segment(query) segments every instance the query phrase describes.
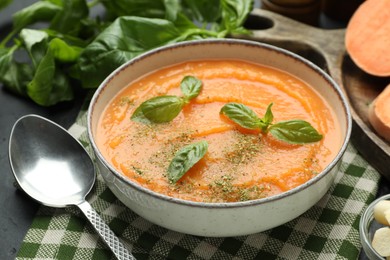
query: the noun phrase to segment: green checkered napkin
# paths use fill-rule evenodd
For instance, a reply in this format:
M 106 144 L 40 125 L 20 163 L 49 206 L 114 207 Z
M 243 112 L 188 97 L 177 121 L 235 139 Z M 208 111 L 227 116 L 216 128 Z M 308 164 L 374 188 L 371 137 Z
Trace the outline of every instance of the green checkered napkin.
M 135 214 L 118 200 L 106 186 L 101 176 L 99 175 L 94 189 L 88 198 L 88 200 L 105 221 L 137 259 L 323 259 L 357 259 L 361 249 L 358 231 L 359 220 L 362 212 L 365 208 L 375 197 L 380 176 L 357 152 L 354 147 L 350 144 L 343 158 L 340 170 L 330 190 L 316 205 L 299 217 L 283 225 L 267 231 L 251 235 L 225 238 L 213 238 L 188 235 L 172 231 L 153 224 Z M 113 259 L 113 256 L 82 214 L 77 208 L 55 209 L 41 206 L 18 252 L 17 259 Z M 86 131 L 86 114 L 84 110 L 79 116 L 76 123 L 68 130 L 76 137 L 91 151 L 88 142 Z

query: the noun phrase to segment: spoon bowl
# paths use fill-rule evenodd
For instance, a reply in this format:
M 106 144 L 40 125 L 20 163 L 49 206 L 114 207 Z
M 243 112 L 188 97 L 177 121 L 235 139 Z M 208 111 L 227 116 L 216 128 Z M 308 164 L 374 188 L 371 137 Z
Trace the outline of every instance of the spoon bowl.
M 71 205 L 76 205 L 84 201 L 86 196 L 91 190 L 95 181 L 95 171 L 94 166 L 90 157 L 83 148 L 67 131 L 63 130 L 56 125 L 43 118 L 36 116 L 26 116 L 19 119 L 15 124 L 11 133 L 9 152 L 11 166 L 19 186 L 31 197 L 44 205 L 54 207 L 65 207 Z
M 129 252 L 86 200 L 86 197 L 91 190 L 96 180 L 95 168 L 91 158 L 82 145 L 63 128 L 57 124 L 45 118 L 35 115 L 26 115 L 17 120 L 14 125 L 11 132 L 9 144 L 9 154 L 10 164 L 16 180 L 21 189 L 24 191 L 32 198 L 43 205 L 60 208 L 75 205 L 82 211 L 118 259 L 135 259 Z

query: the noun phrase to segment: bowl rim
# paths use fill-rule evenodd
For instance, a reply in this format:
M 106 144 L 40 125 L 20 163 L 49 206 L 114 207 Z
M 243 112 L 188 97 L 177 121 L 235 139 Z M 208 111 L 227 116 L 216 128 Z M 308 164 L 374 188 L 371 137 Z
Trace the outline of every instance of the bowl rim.
M 373 254 L 380 259 L 384 259 L 384 257 L 379 254 L 372 246 L 372 240 L 371 242 L 368 236 L 369 236 L 367 229 L 370 227 L 366 225 L 375 220 L 374 217 L 374 208 L 377 203 L 383 200 L 390 200 L 390 194 L 386 194 L 381 196 L 377 198 L 368 205 L 364 211 L 360 219 L 359 224 L 359 234 L 363 249 L 367 247 L 369 248 L 370 252 L 366 252 L 366 254 Z
M 170 44 L 150 50 L 128 61 L 120 66 L 108 75 L 102 82 L 96 90 L 89 104 L 87 116 L 87 123 L 88 137 L 95 154 L 98 158 L 110 171 L 117 178 L 136 190 L 161 200 L 191 207 L 204 208 L 233 208 L 246 207 L 260 204 L 264 204 L 279 200 L 297 193 L 306 189 L 323 178 L 337 165 L 347 148 L 351 136 L 352 126 L 351 111 L 347 99 L 345 95 L 337 83 L 322 69 L 310 61 L 288 50 L 264 43 L 241 39 L 230 39 L 225 38 L 221 39 L 208 39 L 188 41 Z M 141 60 L 153 55 L 157 55 L 161 52 L 165 51 L 169 51 L 179 47 L 186 47 L 196 45 L 203 45 L 205 44 L 216 44 L 239 45 L 243 45 L 265 49 L 268 51 L 274 51 L 294 59 L 308 67 L 315 73 L 321 76 L 331 86 L 338 96 L 345 112 L 346 120 L 346 134 L 338 152 L 331 162 L 316 176 L 302 184 L 294 188 L 276 195 L 268 197 L 253 200 L 233 202 L 218 202 L 214 203 L 208 202 L 198 202 L 171 197 L 146 188 L 132 181 L 119 172 L 103 157 L 94 140 L 92 132 L 92 117 L 94 105 L 96 101 L 99 97 L 102 90 L 114 77 L 126 68 L 136 63 Z

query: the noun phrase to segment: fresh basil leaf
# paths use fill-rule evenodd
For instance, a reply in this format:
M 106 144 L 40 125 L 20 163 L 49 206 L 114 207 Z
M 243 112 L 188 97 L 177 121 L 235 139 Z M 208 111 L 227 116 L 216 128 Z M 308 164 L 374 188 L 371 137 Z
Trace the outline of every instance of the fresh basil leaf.
M 0 43 L 0 48 L 5 48 L 7 43 L 18 33 L 27 26 L 39 22 L 48 22 L 49 27 L 43 30 L 48 35 L 27 30 L 21 33 L 21 39 L 32 61 L 33 66 L 28 63 L 19 63 L 14 61 L 13 54 L 9 54 L 7 50 L 2 52 L 2 61 L 9 61 L 8 65 L 0 64 L 7 73 L 0 76 L 0 81 L 13 91 L 22 95 L 27 93 L 27 83 L 34 78 L 34 82 L 29 85 L 35 87 L 29 93 L 39 93 L 37 86 L 43 86 L 45 81 L 43 76 L 33 75 L 34 71 L 42 73 L 44 67 L 48 70 L 52 54 L 54 58 L 54 79 L 54 85 L 58 82 L 67 82 L 69 76 L 77 78 L 84 87 L 96 88 L 107 75 L 125 62 L 144 52 L 160 46 L 176 42 L 214 37 L 224 37 L 228 31 L 240 30 L 242 24 L 241 16 L 238 20 L 241 25 L 232 23 L 228 30 L 223 19 L 229 16 L 218 0 L 119 0 L 115 1 L 105 0 L 88 2 L 92 6 L 98 2 L 103 4 L 105 13 L 104 20 L 100 20 L 100 16 L 88 17 L 88 13 L 87 0 L 43 0 L 35 3 L 14 14 L 13 19 L 13 30 Z M 54 100 L 68 99 L 70 94 L 68 83 L 64 83 L 63 88 L 53 86 L 49 99 L 42 97 L 46 104 L 56 103 Z M 236 14 L 246 16 L 245 5 L 237 1 L 233 1 L 238 5 Z M 77 59 L 79 49 L 73 46 L 87 47 Z M 195 16 L 202 21 L 200 25 L 193 22 Z M 20 51 L 19 39 L 14 38 Z M 58 65 L 56 61 L 64 62 Z M 191 11 L 192 6 L 197 10 Z
M 193 76 L 185 76 L 181 82 L 180 86 L 181 90 L 184 95 L 184 97 L 188 100 L 192 99 L 198 96 L 201 90 L 202 86 L 202 81 L 201 81 L 197 78 Z
M 23 96 L 27 96 L 26 90 L 26 86 L 33 76 L 33 72 L 32 68 L 28 64 L 16 62 L 13 57 L 14 53 L 17 47 L 15 46 L 11 48 L 0 48 L 0 80 L 8 90 L 16 94 Z
M 183 2 L 184 10 L 185 14 L 190 18 L 200 23 L 213 23 L 218 21 L 221 17 L 221 9 L 220 0 L 184 0 Z
M 137 122 L 146 123 L 151 123 L 149 122 L 159 123 L 168 122 L 174 119 L 180 112 L 185 104 L 187 104 L 189 100 L 199 95 L 202 86 L 202 82 L 195 77 L 191 76 L 185 76 L 181 82 L 180 88 L 184 95 L 184 98 L 179 97 L 175 96 L 159 96 L 148 100 L 144 102 L 136 109 L 130 119 Z
M 33 29 L 22 29 L 20 33 L 20 37 L 25 45 L 28 51 L 30 51 L 33 45 L 42 41 L 48 39 L 48 35 L 45 31 Z
M 144 116 L 151 121 L 155 123 L 159 123 L 168 122 L 174 119 L 180 112 L 184 105 L 184 101 L 182 98 L 175 96 L 159 96 L 150 99 L 142 103 L 140 107 Z
M 145 124 L 150 124 L 153 122 L 146 118 L 142 110 L 142 105 L 138 107 L 137 108 L 133 113 L 130 119 L 133 121 Z
M 100 0 L 100 1 L 111 15 L 115 17 L 126 16 L 133 16 L 153 18 L 165 18 L 165 9 L 164 0 L 114 0 L 116 1 L 108 0 Z
M 247 17 L 253 8 L 254 2 L 253 0 L 244 0 L 240 1 L 234 0 L 221 0 L 222 14 L 222 28 L 226 30 L 228 34 L 238 33 L 241 34 L 248 34 L 251 32 L 242 27 Z
M 32 61 L 34 66 L 37 67 L 39 63 L 42 59 L 46 53 L 47 47 L 48 38 L 49 38 L 47 33 L 43 31 L 39 30 L 29 29 L 23 29 L 20 33 L 20 37 L 25 46 L 26 49 Z
M 96 38 L 92 43 L 85 48 L 81 55 L 78 63 L 82 82 L 84 87 L 91 88 L 96 88 L 104 79 L 110 73 L 122 64 L 144 52 L 153 48 L 177 41 L 181 39 L 182 32 L 178 30 L 172 22 L 166 20 L 137 17 L 121 17 L 117 19 L 100 34 Z
M 316 142 L 322 139 L 323 136 L 317 132 L 317 130 L 311 126 L 311 124 L 303 120 L 289 120 L 287 121 L 282 121 L 274 124 L 270 126 L 269 131 L 273 136 L 280 140 L 290 143 L 297 144 L 301 144 L 313 142 Z
M 57 38 L 62 40 L 67 43 L 66 44 L 74 46 L 79 46 L 77 47 L 83 48 L 87 46 L 89 43 L 87 38 L 87 40 L 74 36 L 61 33 L 60 32 L 49 29 L 44 29 L 43 31 L 48 34 L 49 38 L 52 39 Z M 85 27 L 91 26 L 93 25 L 87 25 L 86 23 L 91 20 L 86 19 L 82 21 L 83 27 L 84 25 L 83 29 L 87 29 L 85 30 L 88 31 L 89 30 Z M 90 32 L 85 32 L 85 34 L 89 34 L 96 35 L 96 32 Z M 83 33 L 83 37 L 84 35 L 84 31 L 79 33 Z M 99 27 L 99 26 L 95 24 L 94 26 Z
M 177 19 L 178 14 L 181 10 L 180 1 L 178 0 L 164 0 L 164 6 L 166 11 L 165 18 L 166 19 L 173 22 Z
M 0 3 L 0 9 L 2 9 L 9 5 L 13 0 L 1 0 Z
M 220 112 L 221 113 L 225 115 L 234 122 L 241 126 L 241 127 L 249 129 L 258 129 L 263 127 L 264 125 L 254 111 L 252 110 L 248 107 L 242 104 L 238 103 L 228 103 L 223 106 Z
M 80 55 L 83 49 L 79 47 L 75 46 L 71 46 L 69 45 L 64 41 L 58 38 L 55 38 L 50 41 L 49 48 L 51 49 L 56 60 L 67 63 L 72 62 L 76 62 Z
M 63 101 L 67 101 L 73 99 L 73 91 L 65 72 L 59 68 L 54 59 L 58 59 L 64 62 L 76 61 L 78 57 L 77 49 L 74 49 L 61 40 L 56 38 L 50 41 L 47 33 L 43 31 L 30 29 L 23 29 L 20 34 L 20 37 L 34 65 L 34 75 L 26 85 L 26 93 L 34 102 L 42 106 L 50 106 Z
M 266 111 L 266 112 L 263 118 L 261 118 L 261 120 L 264 124 L 263 128 L 262 126 L 262 131 L 265 132 L 267 132 L 268 128 L 267 130 L 268 126 L 272 123 L 274 117 L 273 116 L 272 110 L 271 110 L 273 103 L 270 103 L 267 108 Z
M 44 56 L 41 60 L 36 68 L 34 76 L 27 86 L 27 94 L 33 101 L 42 106 L 50 106 L 58 103 L 62 101 L 67 101 L 73 99 L 73 91 L 69 82 L 63 71 L 59 70 L 56 66 L 54 55 L 48 45 L 46 52 Z
M 199 28 L 194 24 L 192 20 L 191 20 L 186 16 L 181 13 L 178 13 L 175 22 L 174 20 L 174 25 L 179 31 L 184 32 L 185 32 L 192 29 L 195 30 L 199 30 Z
M 4 46 L 11 40 L 13 36 L 20 32 L 23 28 L 29 25 L 37 22 L 46 21 L 50 21 L 55 15 L 57 13 L 61 10 L 61 6 L 59 6 L 48 1 L 39 1 L 17 12 L 13 16 L 13 28 L 11 32 L 1 41 L 0 46 Z
M 188 145 L 184 147 L 178 151 L 173 159 L 170 164 L 167 171 L 168 173 L 168 178 L 170 182 L 175 183 L 190 169 L 201 159 L 203 158 L 207 151 L 208 147 L 208 143 L 205 141 L 201 141 L 196 143 Z
M 7 70 L 7 68 L 6 64 L 11 62 L 12 60 L 12 56 L 14 52 L 17 48 L 15 45 L 13 48 L 0 47 L 0 77 L 4 75 L 4 74 Z
M 62 7 L 63 5 L 64 0 L 40 0 L 42 1 L 46 1 Z
M 58 12 L 52 20 L 49 28 L 65 34 L 73 35 L 77 35 L 80 30 L 82 25 L 80 21 L 88 17 L 89 9 L 87 5 L 86 0 L 67 0 L 63 2 L 63 7 L 60 12 Z
M 181 35 L 177 38 L 175 40 L 176 42 L 183 41 L 199 40 L 207 38 L 220 38 L 222 37 L 219 32 L 216 32 L 212 30 L 197 27 L 194 23 L 185 16 L 184 15 L 179 13 L 174 23 L 175 27 L 181 32 Z
M 13 16 L 13 24 L 14 28 L 18 31 L 27 26 L 41 21 L 48 21 L 52 20 L 55 15 L 62 10 L 62 7 L 52 3 L 48 1 L 39 1 L 17 12 Z

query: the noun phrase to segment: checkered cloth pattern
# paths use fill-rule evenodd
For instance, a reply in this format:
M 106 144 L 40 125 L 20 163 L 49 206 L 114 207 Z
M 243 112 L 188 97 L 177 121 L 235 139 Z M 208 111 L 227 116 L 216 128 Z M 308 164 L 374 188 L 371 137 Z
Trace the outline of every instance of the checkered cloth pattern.
M 283 225 L 267 231 L 246 236 L 219 238 L 204 237 L 188 235 L 172 231 L 151 223 L 137 215 L 121 203 L 106 186 L 102 178 L 99 174 L 95 186 L 88 199 L 92 206 L 137 259 L 311 259 L 357 259 L 361 248 L 359 238 L 358 227 L 361 214 L 367 205 L 375 198 L 380 178 L 380 174 L 369 165 L 358 153 L 353 145 L 349 145 L 334 183 L 326 195 L 315 205 L 301 216 Z M 57 209 L 41 206 L 30 228 L 25 237 L 16 259 L 114 259 L 114 257 L 86 219 L 78 209 L 74 207 L 63 209 Z M 69 130 L 90 151 L 86 130 L 86 115 L 85 110 L 79 116 L 76 122 Z

